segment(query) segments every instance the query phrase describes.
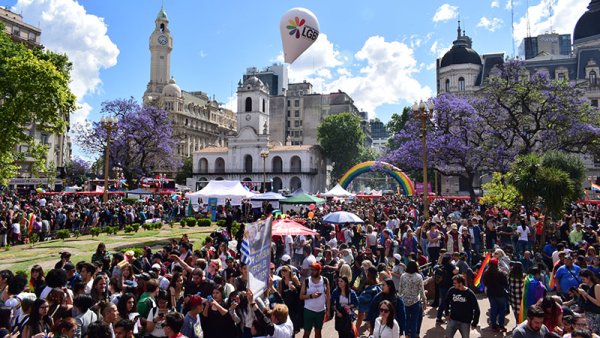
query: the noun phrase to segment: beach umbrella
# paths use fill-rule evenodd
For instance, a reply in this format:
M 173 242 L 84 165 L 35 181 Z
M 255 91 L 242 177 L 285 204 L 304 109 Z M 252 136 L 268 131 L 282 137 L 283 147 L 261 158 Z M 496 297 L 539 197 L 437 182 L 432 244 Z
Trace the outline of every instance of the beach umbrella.
M 356 215 L 350 212 L 342 211 L 338 211 L 325 215 L 322 219 L 323 222 L 334 224 L 350 224 L 365 223 L 362 219 Z
M 295 221 L 287 219 L 282 219 L 284 220 L 280 220 L 273 224 L 272 229 L 272 236 L 280 236 L 293 235 L 291 236 L 300 235 L 316 235 L 317 232 L 306 227 Z

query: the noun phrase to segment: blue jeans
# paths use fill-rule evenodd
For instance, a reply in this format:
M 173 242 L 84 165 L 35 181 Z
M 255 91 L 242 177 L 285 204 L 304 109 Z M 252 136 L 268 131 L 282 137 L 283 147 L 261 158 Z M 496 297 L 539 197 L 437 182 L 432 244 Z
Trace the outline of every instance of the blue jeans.
M 465 323 L 457 321 L 450 319 L 447 325 L 445 335 L 448 337 L 453 338 L 457 330 L 460 332 L 462 338 L 468 338 L 470 335 L 470 323 Z
M 422 315 L 422 304 L 420 301 L 412 305 L 405 307 L 406 319 L 406 335 L 411 338 L 415 338 L 418 336 L 419 332 Z
M 516 253 L 519 258 L 523 257 L 524 252 L 528 247 L 528 241 L 518 240 L 516 246 Z
M 490 320 L 492 327 L 497 326 L 503 327 L 504 325 L 506 313 L 506 297 L 488 297 L 490 304 Z
M 427 257 L 428 255 L 428 249 L 427 251 L 428 245 L 428 240 L 426 239 L 421 239 L 421 244 L 423 255 Z
M 440 286 L 439 289 L 439 296 L 441 297 L 437 311 L 437 319 L 442 319 L 443 315 L 441 309 L 445 308 L 447 306 L 446 301 L 446 297 L 449 290 L 449 288 L 444 287 Z

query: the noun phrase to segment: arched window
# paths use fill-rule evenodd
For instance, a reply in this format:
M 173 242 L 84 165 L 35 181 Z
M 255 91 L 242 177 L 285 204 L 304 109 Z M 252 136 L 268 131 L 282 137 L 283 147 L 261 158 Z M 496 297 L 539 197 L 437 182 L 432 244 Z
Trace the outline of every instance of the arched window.
M 161 23 L 160 26 L 160 31 L 163 32 L 164 32 L 165 27 L 163 23 Z
M 458 81 L 458 90 L 461 91 L 465 91 L 465 79 L 462 77 L 460 77 Z
M 450 91 L 450 80 L 448 79 L 446 79 L 445 84 L 445 92 L 449 93 Z
M 245 101 L 245 111 L 248 112 L 252 111 L 252 99 L 249 97 L 247 97 Z
M 277 156 L 275 156 L 272 160 L 272 171 L 276 173 L 280 173 L 283 172 L 282 167 L 282 161 L 281 157 Z
M 301 172 L 301 167 L 302 165 L 300 157 L 296 156 L 294 156 L 291 158 L 290 165 L 290 171 L 293 172 Z
M 224 173 L 225 171 L 225 162 L 223 158 L 220 157 L 215 160 L 215 173 Z
M 251 155 L 246 155 L 244 158 L 244 172 L 247 173 L 252 173 L 253 164 L 253 160 Z
M 295 176 L 290 179 L 290 189 L 292 192 L 297 190 L 301 188 L 302 186 L 302 182 L 300 178 L 296 176 Z
M 283 190 L 283 183 L 281 179 L 282 178 L 277 177 L 273 177 L 272 181 L 273 187 L 273 191 L 275 192 L 279 192 L 282 188 Z
M 589 72 L 589 77 L 590 85 L 595 86 L 597 83 L 597 76 L 596 72 L 592 70 L 592 71 Z
M 208 173 L 208 160 L 205 158 L 201 158 L 199 161 L 199 172 L 202 173 Z
M 266 101 L 264 98 L 262 101 L 262 112 L 265 113 L 266 111 Z

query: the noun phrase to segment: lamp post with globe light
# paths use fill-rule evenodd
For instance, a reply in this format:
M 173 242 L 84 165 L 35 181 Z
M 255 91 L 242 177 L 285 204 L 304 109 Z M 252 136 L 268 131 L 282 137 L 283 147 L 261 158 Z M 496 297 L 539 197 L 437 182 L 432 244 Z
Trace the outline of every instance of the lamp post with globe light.
M 111 140 L 111 135 L 112 131 L 116 128 L 118 122 L 116 118 L 108 116 L 110 117 L 102 117 L 100 122 L 102 128 L 106 129 L 106 144 L 105 151 L 104 182 L 103 201 L 105 204 L 108 200 L 109 163 L 110 146 Z
M 422 150 L 423 173 L 423 201 L 424 211 L 423 216 L 426 221 L 429 217 L 429 205 L 427 167 L 427 121 L 433 117 L 434 107 L 434 103 L 430 100 L 427 104 L 421 100 L 420 103 L 415 102 L 412 107 L 412 110 L 416 118 L 421 119 L 421 130 L 422 144 L 423 152 Z

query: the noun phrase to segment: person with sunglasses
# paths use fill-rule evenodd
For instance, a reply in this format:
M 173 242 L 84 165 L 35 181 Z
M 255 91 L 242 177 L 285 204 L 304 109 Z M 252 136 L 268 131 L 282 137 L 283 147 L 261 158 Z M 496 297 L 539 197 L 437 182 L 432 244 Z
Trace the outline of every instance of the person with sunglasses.
M 395 319 L 395 311 L 394 307 L 389 300 L 382 300 L 379 305 L 379 317 L 375 319 L 375 324 L 372 337 L 375 338 L 396 338 L 400 336 L 400 328 L 398 323 Z

